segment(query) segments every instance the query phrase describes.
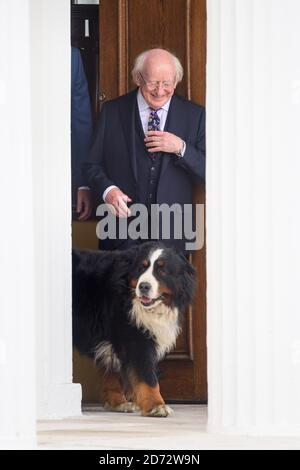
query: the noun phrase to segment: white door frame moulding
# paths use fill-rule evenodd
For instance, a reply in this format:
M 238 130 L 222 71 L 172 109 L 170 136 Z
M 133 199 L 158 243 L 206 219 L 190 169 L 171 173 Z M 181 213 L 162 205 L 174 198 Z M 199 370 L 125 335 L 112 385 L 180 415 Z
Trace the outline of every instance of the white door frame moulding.
M 32 102 L 33 158 L 35 243 L 37 358 L 37 412 L 39 418 L 78 416 L 81 412 L 81 385 L 72 383 L 72 340 L 71 299 L 71 203 L 70 188 L 71 169 L 70 146 L 70 108 L 71 58 L 70 35 L 70 0 L 31 0 L 31 42 L 32 64 Z
M 0 57 L 0 154 L 2 168 L 0 174 L 1 225 L 0 236 L 0 283 L 1 287 L 0 304 L 0 449 L 31 448 L 35 445 L 36 435 L 35 340 L 35 319 L 34 312 L 35 294 L 34 245 L 32 155 L 31 96 L 30 92 L 31 84 L 30 38 L 29 17 L 29 1 L 12 2 L 1 2 L 0 27 L 0 42 L 2 46 Z M 12 36 L 17 30 L 17 38 Z

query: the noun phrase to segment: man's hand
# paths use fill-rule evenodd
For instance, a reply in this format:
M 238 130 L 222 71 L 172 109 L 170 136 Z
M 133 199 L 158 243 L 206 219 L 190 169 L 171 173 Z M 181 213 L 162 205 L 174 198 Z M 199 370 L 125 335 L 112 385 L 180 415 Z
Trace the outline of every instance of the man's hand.
M 112 188 L 107 194 L 105 198 L 106 203 L 111 205 L 113 213 L 119 217 L 128 218 L 131 214 L 130 210 L 127 206 L 127 203 L 133 201 L 118 188 Z
M 77 206 L 76 211 L 78 214 L 78 220 L 83 221 L 87 220 L 90 216 L 92 212 L 92 200 L 91 191 L 87 189 L 79 189 L 77 192 Z
M 148 149 L 149 153 L 158 152 L 165 152 L 179 154 L 182 150 L 183 146 L 183 142 L 180 138 L 173 134 L 168 132 L 158 131 L 149 131 L 146 138 L 144 140 Z

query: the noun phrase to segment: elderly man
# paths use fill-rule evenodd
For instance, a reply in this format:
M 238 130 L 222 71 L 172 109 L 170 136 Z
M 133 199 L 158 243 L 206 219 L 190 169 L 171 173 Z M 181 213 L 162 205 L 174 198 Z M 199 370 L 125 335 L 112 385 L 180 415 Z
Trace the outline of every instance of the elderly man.
M 149 210 L 149 222 L 151 226 L 151 208 L 154 204 L 159 205 L 164 204 L 170 207 L 175 203 L 179 207 L 185 208 L 192 204 L 194 185 L 205 177 L 205 111 L 202 107 L 174 94 L 177 84 L 182 80 L 183 72 L 179 59 L 165 49 L 151 49 L 140 54 L 136 59 L 132 73 L 133 79 L 138 88 L 127 94 L 104 104 L 100 114 L 86 170 L 89 184 L 115 212 L 118 217 L 131 217 L 130 204 L 141 203 Z M 169 235 L 164 238 L 160 229 L 154 237 L 149 227 L 149 238 L 162 239 L 165 244 L 185 251 L 185 235 L 184 230 L 180 239 L 174 235 L 175 228 L 173 219 Z M 125 239 L 118 237 L 101 241 L 101 249 L 124 249 L 139 241 L 129 237 Z

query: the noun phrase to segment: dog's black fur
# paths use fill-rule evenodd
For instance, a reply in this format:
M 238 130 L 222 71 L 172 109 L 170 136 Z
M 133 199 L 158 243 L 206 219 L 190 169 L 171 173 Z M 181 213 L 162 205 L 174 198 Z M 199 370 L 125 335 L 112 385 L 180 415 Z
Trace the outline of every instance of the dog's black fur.
M 149 242 L 125 251 L 85 251 L 73 250 L 73 342 L 81 353 L 89 355 L 108 370 L 119 373 L 126 394 L 138 384 L 143 383 L 152 389 L 158 385 L 157 370 L 157 363 L 174 344 L 179 328 L 180 317 L 192 301 L 196 283 L 195 270 L 182 254 L 156 243 Z M 151 292 L 157 292 L 157 299 L 151 299 Z M 150 288 L 144 296 L 140 289 Z

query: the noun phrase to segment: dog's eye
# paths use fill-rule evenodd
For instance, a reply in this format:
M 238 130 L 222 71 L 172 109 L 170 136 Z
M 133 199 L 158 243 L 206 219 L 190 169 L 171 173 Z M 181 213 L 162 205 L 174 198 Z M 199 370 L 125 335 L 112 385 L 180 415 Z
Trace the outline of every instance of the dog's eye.
M 157 271 L 158 273 L 163 275 L 166 274 L 166 271 L 164 267 L 160 267 L 160 265 L 157 269 Z
M 143 263 L 139 266 L 138 270 L 140 274 L 141 273 L 143 272 L 148 268 L 149 264 L 147 261 L 143 261 Z
M 157 262 L 156 269 L 157 267 L 157 272 L 161 274 L 165 274 L 166 273 L 165 262 L 164 260 L 158 260 Z

